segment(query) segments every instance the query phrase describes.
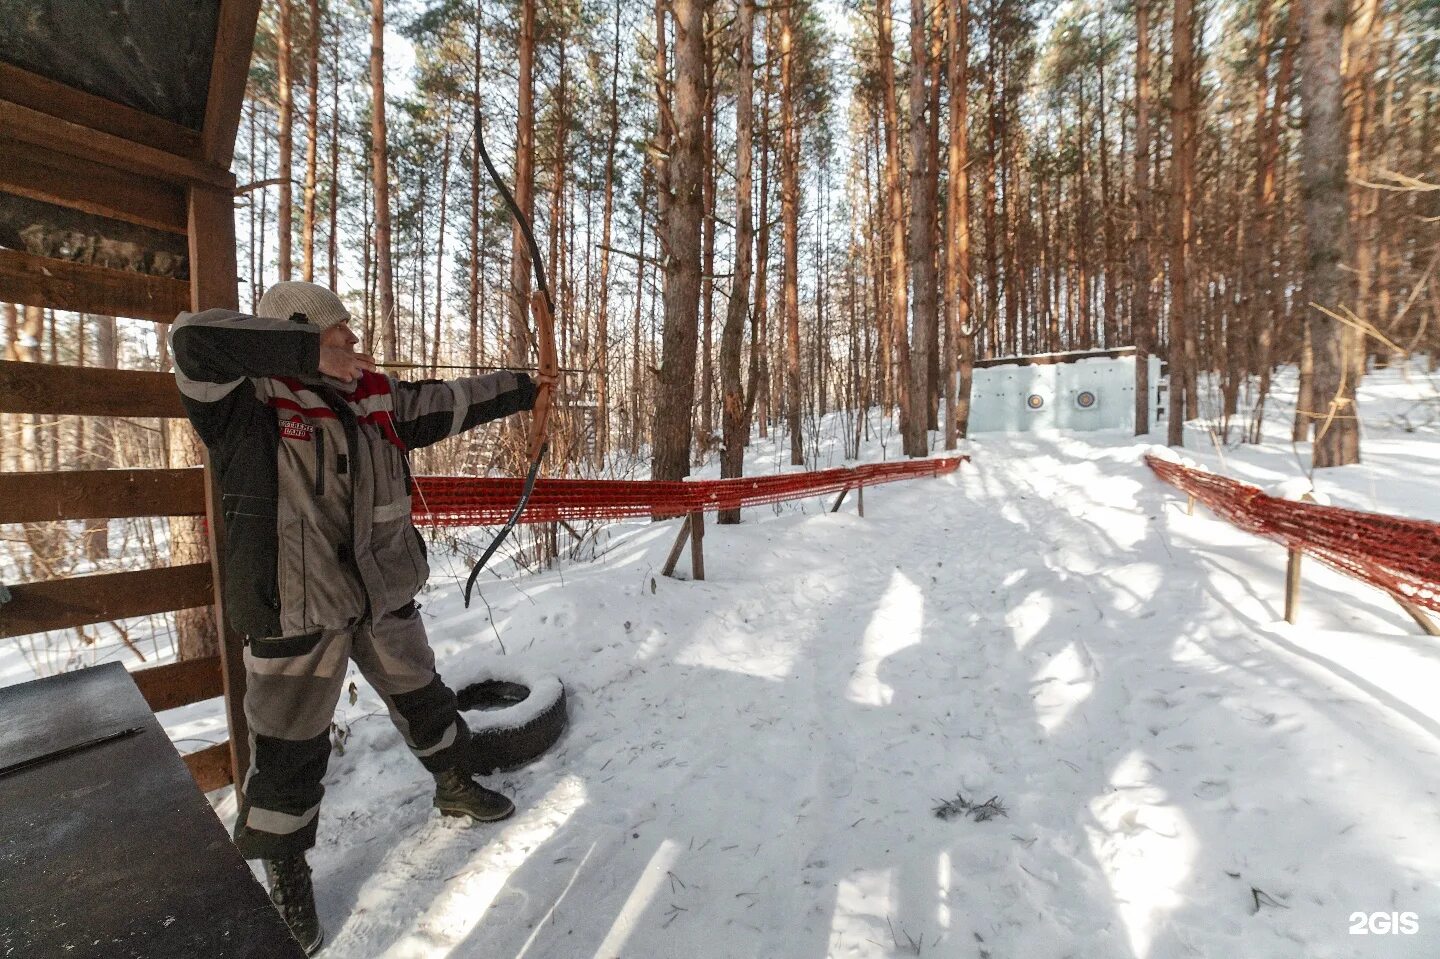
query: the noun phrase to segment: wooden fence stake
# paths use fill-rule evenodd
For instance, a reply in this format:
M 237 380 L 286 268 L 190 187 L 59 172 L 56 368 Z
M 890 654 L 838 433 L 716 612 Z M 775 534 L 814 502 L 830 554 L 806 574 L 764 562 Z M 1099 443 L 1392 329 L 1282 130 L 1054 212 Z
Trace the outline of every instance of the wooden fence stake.
M 864 488 L 863 484 L 858 487 L 857 493 L 858 499 L 858 513 L 859 517 L 863 518 L 865 514 L 864 509 L 864 500 L 863 496 Z
M 703 581 L 705 576 L 703 551 L 704 525 L 704 511 L 695 511 L 690 514 L 689 521 L 691 528 L 691 534 L 690 538 L 691 552 L 692 575 L 694 580 Z
M 1290 549 L 1288 553 L 1285 606 L 1285 620 L 1291 624 L 1295 624 L 1298 614 L 1300 583 L 1301 551 L 1297 549 Z M 1305 503 L 1314 503 L 1316 499 L 1307 491 L 1299 497 L 1297 501 Z
M 838 512 L 845 499 L 851 487 L 847 486 L 844 487 L 835 501 L 830 511 L 832 513 Z
M 1413 618 L 1422 631 L 1431 636 L 1440 636 L 1440 626 L 1437 626 L 1424 609 L 1396 594 L 1391 595 L 1402 609 Z
M 1286 582 L 1285 609 L 1285 620 L 1291 624 L 1295 623 L 1298 612 L 1300 580 L 1301 550 L 1291 549 L 1288 555 Z
M 1195 496 L 1192 494 L 1187 494 L 1187 515 L 1192 516 L 1194 515 L 1194 511 L 1196 500 Z
M 663 576 L 672 577 L 682 550 L 692 531 L 692 522 L 687 515 L 680 525 L 679 531 L 670 551 L 666 562 L 662 570 Z

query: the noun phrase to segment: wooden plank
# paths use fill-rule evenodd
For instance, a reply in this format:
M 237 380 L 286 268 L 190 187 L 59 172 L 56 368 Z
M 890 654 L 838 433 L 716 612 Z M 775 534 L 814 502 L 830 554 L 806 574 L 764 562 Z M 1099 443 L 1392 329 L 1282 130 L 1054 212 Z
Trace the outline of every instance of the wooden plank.
M 46 364 L 0 361 L 0 413 L 134 417 L 181 417 L 185 415 L 174 376 L 167 373 L 58 366 Z
M 201 159 L 201 138 L 197 132 L 165 119 L 66 85 L 4 62 L 0 60 L 0 90 L 4 91 L 4 99 L 31 109 L 67 119 L 90 129 L 154 147 L 176 156 L 194 159 Z
M 181 661 L 134 671 L 130 675 L 153 712 L 157 713 L 217 697 L 223 694 L 220 660 L 219 655 L 198 659 Z
M 34 200 L 55 204 L 93 214 L 183 235 L 188 227 L 184 191 L 176 185 L 131 173 L 123 173 L 107 166 L 0 135 L 0 155 L 6 158 L 0 166 L 0 189 Z
M 114 167 L 124 172 L 136 173 L 176 183 L 202 182 L 224 189 L 234 190 L 235 178 L 227 169 L 208 162 L 175 155 L 158 148 L 90 128 L 4 99 L 0 99 L 0 128 L 13 138 Z
M 105 519 L 152 516 L 184 516 L 203 515 L 205 511 L 204 472 L 201 468 L 12 473 L 0 474 L 0 524 L 80 519 Z
M 181 280 L 66 261 L 12 250 L 0 249 L 0 301 L 110 316 L 130 317 L 168 323 L 174 320 L 177 314 L 190 308 L 190 285 Z
M 208 562 L 181 566 L 71 578 L 10 586 L 11 600 L 0 607 L 0 639 L 33 633 L 125 619 L 207 605 L 213 600 L 211 566 Z
M 235 782 L 230 767 L 230 744 L 226 742 L 212 745 L 194 752 L 183 754 L 182 758 L 200 790 L 207 793 Z
M 235 142 L 254 43 L 261 0 L 221 0 L 208 90 L 207 105 L 202 134 L 202 155 L 220 167 L 228 169 L 233 159 Z

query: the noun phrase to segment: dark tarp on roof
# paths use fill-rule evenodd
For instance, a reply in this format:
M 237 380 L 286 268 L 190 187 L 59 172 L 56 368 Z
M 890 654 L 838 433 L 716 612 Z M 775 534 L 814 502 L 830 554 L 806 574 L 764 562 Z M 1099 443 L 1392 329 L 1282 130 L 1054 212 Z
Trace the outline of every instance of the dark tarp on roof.
M 204 117 L 218 20 L 219 0 L 0 0 L 0 60 L 50 79 L 199 131 Z

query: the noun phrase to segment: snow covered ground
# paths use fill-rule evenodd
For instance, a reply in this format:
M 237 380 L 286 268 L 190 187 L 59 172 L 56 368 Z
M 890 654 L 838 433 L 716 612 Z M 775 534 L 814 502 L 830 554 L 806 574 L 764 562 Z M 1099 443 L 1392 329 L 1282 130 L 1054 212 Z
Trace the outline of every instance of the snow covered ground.
M 330 957 L 416 959 L 804 959 L 906 956 L 1006 959 L 1167 959 L 1171 957 L 1432 957 L 1440 953 L 1440 650 L 1386 597 L 1308 562 L 1300 624 L 1282 623 L 1284 550 L 1231 529 L 1153 478 L 1130 435 L 979 436 L 958 474 L 867 490 L 865 519 L 820 501 L 748 512 L 742 527 L 707 527 L 704 583 L 660 576 L 676 523 L 615 525 L 601 560 L 481 584 L 493 612 L 461 609 L 458 561 L 439 558 L 423 610 L 446 678 L 457 686 L 500 658 L 497 630 L 513 663 L 561 677 L 569 692 L 571 728 L 549 754 L 527 768 L 489 779 L 518 802 L 512 821 L 465 829 L 430 810 L 431 785 L 362 681 L 336 718 L 351 737 L 330 765 L 318 847 L 311 856 Z M 1385 370 L 1364 382 L 1365 465 L 1322 473 L 1317 481 L 1335 504 L 1440 519 L 1440 427 L 1419 423 L 1417 402 L 1440 402 L 1430 379 Z M 1217 450 L 1195 429 L 1187 453 L 1211 467 L 1267 486 L 1296 476 L 1309 451 L 1282 443 Z M 1415 913 L 1416 933 L 1352 935 L 1355 913 Z M 996 797 L 1004 816 L 937 818 L 934 808 L 959 796 L 977 804 Z M 785 453 L 766 441 L 754 447 L 750 472 L 772 471 Z M 1289 436 L 1282 400 L 1267 435 Z M 824 447 L 819 465 L 837 465 L 838 449 Z
M 570 693 L 571 729 L 552 752 L 529 768 L 494 778 L 521 809 L 499 826 L 460 828 L 429 810 L 430 785 L 362 682 L 357 703 L 341 705 L 350 743 L 332 762 L 314 867 L 332 955 L 348 957 L 944 957 L 1432 957 L 1440 951 L 1440 651 L 1385 597 L 1307 563 L 1301 624 L 1281 623 L 1284 551 L 1196 512 L 1150 475 L 1131 436 L 1097 434 L 978 438 L 958 475 L 868 490 L 864 520 L 852 509 L 756 510 L 742 527 L 708 529 L 705 583 L 659 576 L 675 524 L 620 526 L 603 560 L 484 587 L 512 660 L 562 677 Z M 1385 371 L 1366 381 L 1366 465 L 1322 474 L 1319 484 L 1339 504 L 1440 518 L 1440 434 L 1433 425 L 1405 433 L 1393 416 L 1435 391 L 1425 379 Z M 458 683 L 500 655 L 486 612 L 461 609 L 453 571 L 440 561 L 424 611 L 447 677 Z M 1223 451 L 1224 470 L 1266 485 L 1298 474 L 1296 451 L 1278 445 Z M 1355 913 L 1416 913 L 1414 934 L 1351 934 Z M 1004 816 L 938 819 L 934 808 L 960 794 L 974 803 L 998 797 Z M 761 470 L 779 454 L 763 443 L 754 450 Z M 1198 459 L 1220 469 L 1222 451 L 1199 449 Z M 1278 404 L 1271 434 L 1280 436 L 1288 410 Z

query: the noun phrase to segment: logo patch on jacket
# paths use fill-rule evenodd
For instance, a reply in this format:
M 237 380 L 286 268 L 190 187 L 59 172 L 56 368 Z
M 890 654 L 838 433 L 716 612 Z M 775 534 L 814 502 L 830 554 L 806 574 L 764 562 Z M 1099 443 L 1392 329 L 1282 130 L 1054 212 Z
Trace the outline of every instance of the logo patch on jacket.
M 281 430 L 283 438 L 305 441 L 312 441 L 314 427 L 297 417 L 281 423 Z

